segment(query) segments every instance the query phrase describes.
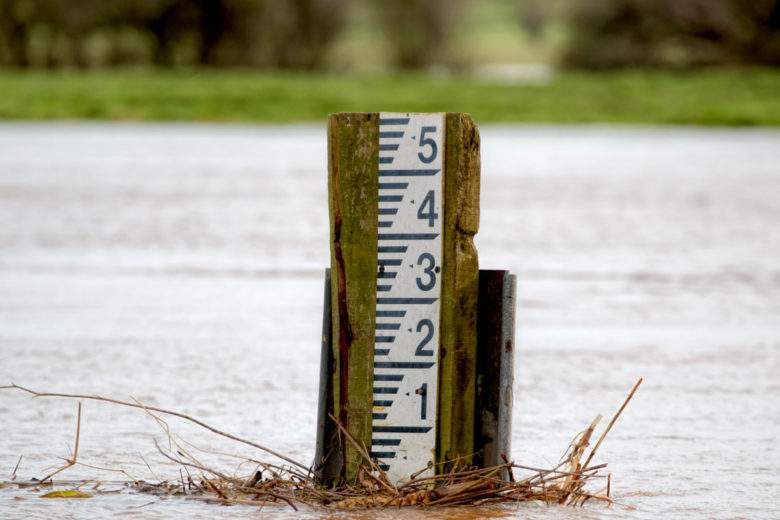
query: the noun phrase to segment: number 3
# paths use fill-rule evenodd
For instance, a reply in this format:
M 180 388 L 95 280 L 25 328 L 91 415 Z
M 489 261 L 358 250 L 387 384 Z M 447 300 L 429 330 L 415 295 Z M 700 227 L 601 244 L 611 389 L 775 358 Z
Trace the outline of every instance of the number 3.
M 421 266 L 425 260 L 429 264 L 424 268 L 423 272 L 428 275 L 428 280 L 424 284 L 420 277 L 415 278 L 418 288 L 424 291 L 429 291 L 436 285 L 435 264 L 435 257 L 430 253 L 423 253 L 418 257 L 417 265 Z

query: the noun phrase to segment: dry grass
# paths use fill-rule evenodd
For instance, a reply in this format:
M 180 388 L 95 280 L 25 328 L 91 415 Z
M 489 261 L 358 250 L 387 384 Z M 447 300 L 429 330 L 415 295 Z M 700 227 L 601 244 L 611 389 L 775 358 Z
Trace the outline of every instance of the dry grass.
M 154 441 L 160 455 L 180 466 L 179 479 L 151 483 L 137 480 L 123 483 L 135 491 L 160 496 L 183 495 L 193 499 L 224 504 L 242 504 L 262 507 L 271 504 L 286 505 L 296 510 L 300 507 L 338 509 L 394 508 L 403 506 L 434 507 L 529 502 L 575 506 L 594 501 L 610 504 L 611 475 L 603 473 L 608 464 L 591 464 L 599 448 L 641 383 L 640 378 L 592 448 L 588 449 L 601 416 L 596 417 L 590 425 L 574 437 L 563 457 L 555 467 L 546 469 L 526 466 L 505 459 L 505 463 L 489 468 L 460 467 L 448 473 L 433 475 L 425 467 L 405 482 L 393 483 L 369 456 L 367 450 L 340 428 L 340 433 L 363 453 L 365 461 L 356 483 L 328 489 L 317 482 L 308 467 L 259 444 L 222 431 L 182 413 L 144 405 L 138 401 L 130 402 L 97 396 L 38 392 L 13 384 L 0 389 L 24 391 L 36 397 L 56 397 L 101 401 L 141 409 L 155 420 L 166 435 L 165 447 Z M 216 434 L 250 446 L 280 458 L 286 464 L 275 464 L 241 456 L 242 463 L 251 463 L 254 469 L 248 474 L 237 477 L 206 465 L 199 460 L 200 452 L 211 453 L 191 445 L 174 434 L 164 419 L 165 415 L 175 416 L 192 422 Z M 79 413 L 74 454 L 57 473 L 77 463 Z M 39 486 L 51 483 L 52 474 L 40 481 L 14 484 Z

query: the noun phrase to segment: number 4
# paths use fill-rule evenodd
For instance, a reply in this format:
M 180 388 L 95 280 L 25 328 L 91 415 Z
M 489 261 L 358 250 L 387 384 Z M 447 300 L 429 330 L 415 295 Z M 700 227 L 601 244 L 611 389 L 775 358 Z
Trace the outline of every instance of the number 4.
M 440 216 L 435 211 L 435 204 L 434 191 L 430 190 L 423 200 L 418 210 L 417 215 L 418 219 L 426 220 L 427 218 L 429 227 L 434 227 L 434 221 Z

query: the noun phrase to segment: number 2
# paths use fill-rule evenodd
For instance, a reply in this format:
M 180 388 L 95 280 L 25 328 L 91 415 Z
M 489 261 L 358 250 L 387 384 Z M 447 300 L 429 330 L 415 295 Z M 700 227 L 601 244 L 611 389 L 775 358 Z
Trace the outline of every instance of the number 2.
M 430 341 L 433 337 L 434 327 L 433 322 L 429 319 L 421 319 L 418 323 L 416 328 L 417 332 L 421 332 L 423 327 L 427 327 L 427 332 L 424 338 L 420 342 L 417 347 L 415 353 L 416 356 L 433 356 L 434 353 L 433 350 L 425 350 L 424 348 Z

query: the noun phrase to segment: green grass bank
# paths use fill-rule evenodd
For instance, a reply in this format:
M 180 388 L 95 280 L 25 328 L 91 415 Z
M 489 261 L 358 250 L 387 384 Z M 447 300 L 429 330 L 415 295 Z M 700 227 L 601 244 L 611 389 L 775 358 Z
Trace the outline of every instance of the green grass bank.
M 600 123 L 765 126 L 780 126 L 780 69 L 713 69 L 682 72 L 656 71 L 588 72 L 558 72 L 545 83 L 512 85 L 474 77 L 422 74 L 354 75 L 206 70 L 109 70 L 90 72 L 29 72 L 0 70 L 0 118 L 11 120 L 89 119 L 98 120 L 261 122 L 273 123 L 323 121 L 328 113 L 339 111 L 469 111 L 478 122 L 547 123 Z

